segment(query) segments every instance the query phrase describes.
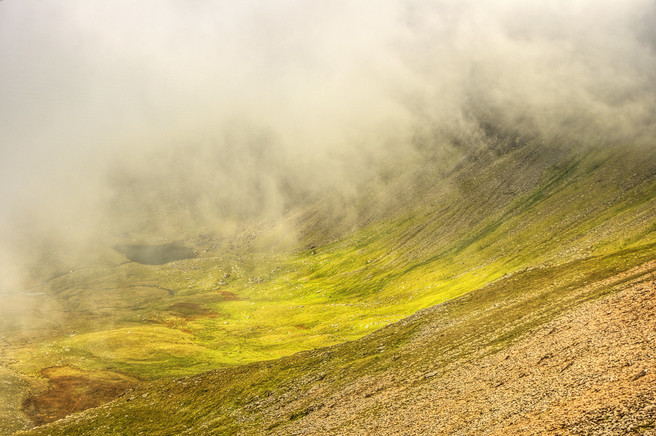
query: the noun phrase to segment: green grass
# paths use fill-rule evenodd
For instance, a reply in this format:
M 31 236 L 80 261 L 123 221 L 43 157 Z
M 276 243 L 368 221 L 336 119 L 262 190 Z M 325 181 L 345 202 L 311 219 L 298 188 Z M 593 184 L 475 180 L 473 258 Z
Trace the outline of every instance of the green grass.
M 116 369 L 146 379 L 184 376 L 211 369 L 280 358 L 297 352 L 354 340 L 432 305 L 447 301 L 532 268 L 555 266 L 611 254 L 656 242 L 656 180 L 648 159 L 609 149 L 576 154 L 528 145 L 516 148 L 501 157 L 472 159 L 433 192 L 426 192 L 410 208 L 360 227 L 333 242 L 310 249 L 263 249 L 264 243 L 238 247 L 225 243 L 194 258 L 161 265 L 120 264 L 113 267 L 88 268 L 61 275 L 48 282 L 43 288 L 55 301 L 61 326 L 45 339 L 9 349 L 7 353 L 15 369 L 26 374 L 37 374 L 42 367 L 65 364 L 87 370 Z M 200 308 L 185 312 L 179 307 Z
M 608 254 L 518 273 L 451 300 L 448 304 L 435 307 L 355 341 L 344 343 L 334 347 L 301 353 L 271 362 L 260 362 L 204 373 L 196 377 L 145 385 L 107 408 L 99 409 L 73 421 L 65 421 L 26 434 L 105 434 L 140 431 L 144 434 L 170 434 L 190 431 L 194 434 L 229 434 L 237 431 L 254 434 L 274 430 L 290 433 L 294 422 L 323 407 L 333 394 L 349 389 L 363 379 L 394 375 L 391 388 L 425 383 L 427 378 L 419 376 L 430 371 L 445 371 L 452 364 L 473 355 L 496 353 L 549 320 L 584 302 L 600 298 L 655 270 L 644 270 L 634 276 L 617 275 L 655 258 L 656 243 Z M 280 407 L 288 411 L 280 415 Z

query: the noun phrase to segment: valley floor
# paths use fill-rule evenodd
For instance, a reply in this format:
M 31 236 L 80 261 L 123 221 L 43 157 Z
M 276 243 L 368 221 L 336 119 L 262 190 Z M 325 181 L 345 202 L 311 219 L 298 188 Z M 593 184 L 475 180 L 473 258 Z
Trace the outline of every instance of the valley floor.
M 637 253 L 624 253 L 620 258 L 594 259 L 595 271 L 584 261 L 517 274 L 454 300 L 429 308 L 361 339 L 341 345 L 304 352 L 277 360 L 214 371 L 174 381 L 162 381 L 137 387 L 118 400 L 25 433 L 31 435 L 94 434 L 400 434 L 655 434 L 656 422 L 656 261 L 651 260 L 625 270 L 609 269 L 601 271 L 599 266 L 650 254 L 651 247 Z

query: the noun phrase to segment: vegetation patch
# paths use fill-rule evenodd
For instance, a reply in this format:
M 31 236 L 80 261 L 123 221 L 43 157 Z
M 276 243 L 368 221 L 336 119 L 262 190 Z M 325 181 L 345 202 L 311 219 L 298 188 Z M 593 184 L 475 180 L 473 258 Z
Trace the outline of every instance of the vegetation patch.
M 135 386 L 140 382 L 136 378 L 115 372 L 105 371 L 83 371 L 72 367 L 65 366 L 59 367 L 44 368 L 41 372 L 42 376 L 48 379 L 49 385 L 47 390 L 39 394 L 30 396 L 23 401 L 23 411 L 38 425 L 58 420 L 70 414 L 103 404 L 117 397 L 130 388 Z
M 167 307 L 167 310 L 187 320 L 192 320 L 201 317 L 213 317 L 217 316 L 217 313 L 209 309 L 205 308 L 199 304 L 195 303 L 183 302 L 177 302 Z
M 224 300 L 229 301 L 234 301 L 243 300 L 238 295 L 233 292 L 222 290 L 217 290 L 216 293 L 221 296 Z

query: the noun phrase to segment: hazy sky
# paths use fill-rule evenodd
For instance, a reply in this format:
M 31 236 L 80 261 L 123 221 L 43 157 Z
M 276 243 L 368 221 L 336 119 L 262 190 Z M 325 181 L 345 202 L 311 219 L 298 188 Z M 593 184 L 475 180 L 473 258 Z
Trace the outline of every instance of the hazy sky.
M 388 91 L 404 80 L 405 68 L 389 47 L 402 29 L 397 26 L 399 4 L 380 2 L 374 14 L 358 2 L 238 2 L 165 2 L 11 1 L 0 3 L 1 147 L 2 202 L 15 202 L 34 192 L 66 197 L 71 184 L 93 185 L 108 159 L 137 159 L 164 148 L 225 141 L 226 135 L 241 135 L 233 130 L 260 131 L 273 137 L 281 148 L 293 155 L 312 155 L 336 148 L 348 149 L 345 143 L 367 135 L 383 135 L 387 122 L 402 123 L 405 111 Z M 98 186 L 87 187 L 93 197 Z
M 656 3 L 652 0 L 558 0 L 546 1 L 494 0 L 377 0 L 173 1 L 3 0 L 0 4 L 0 238 L 17 240 L 16 217 L 31 231 L 62 232 L 75 240 L 96 235 L 108 210 L 118 210 L 128 223 L 145 210 L 202 209 L 209 214 L 220 214 L 223 207 L 276 208 L 284 184 L 337 187 L 347 193 L 356 178 L 374 176 L 371 158 L 389 153 L 412 157 L 416 138 L 428 138 L 437 144 L 459 136 L 475 143 L 482 118 L 551 136 L 563 133 L 592 141 L 641 141 L 652 137 L 656 112 Z

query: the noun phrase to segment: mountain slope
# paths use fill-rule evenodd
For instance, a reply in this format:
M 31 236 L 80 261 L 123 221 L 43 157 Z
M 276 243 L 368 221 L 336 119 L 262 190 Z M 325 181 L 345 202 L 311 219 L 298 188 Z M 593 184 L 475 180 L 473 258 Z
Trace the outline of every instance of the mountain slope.
M 450 173 L 430 176 L 428 168 L 411 184 L 401 178 L 399 186 L 409 189 L 404 208 L 372 208 L 364 204 L 346 227 L 342 219 L 306 206 L 290 210 L 289 218 L 300 231 L 302 250 L 272 249 L 272 231 L 260 225 L 245 238 L 213 246 L 212 238 L 190 241 L 200 256 L 159 266 L 132 263 L 71 273 L 51 282 L 50 293 L 72 296 L 104 290 L 109 279 L 116 283 L 111 292 L 142 292 L 119 299 L 113 309 L 90 313 L 95 329 L 42 346 L 12 350 L 16 368 L 27 373 L 54 363 L 88 371 L 117 370 L 150 379 L 193 374 L 213 368 L 263 360 L 354 339 L 429 306 L 450 300 L 356 341 L 272 361 L 224 369 L 181 381 L 166 381 L 143 385 L 136 393 L 108 406 L 47 428 L 46 433 L 91 431 L 101 434 L 112 429 L 142 428 L 147 434 L 179 433 L 187 427 L 197 433 L 273 431 L 360 432 L 380 413 L 391 415 L 395 404 L 369 400 L 385 390 L 397 391 L 395 402 L 411 404 L 424 398 L 424 385 L 431 380 L 463 380 L 443 371 L 479 361 L 479 354 L 494 356 L 513 348 L 513 341 L 528 341 L 541 325 L 577 306 L 613 291 L 631 292 L 633 282 L 647 282 L 656 241 L 656 160 L 652 149 L 641 147 L 563 147 L 496 139 L 463 159 Z M 387 431 L 411 425 L 411 414 L 405 421 L 388 421 Z M 341 407 L 339 414 L 325 412 L 327 401 Z M 366 399 L 352 404 L 351 393 L 361 390 Z M 341 237 L 319 238 L 341 226 Z M 538 381 L 530 396 L 542 392 Z M 469 394 L 475 404 L 483 393 Z
M 220 434 L 229 433 L 250 434 L 397 434 L 415 431 L 437 433 L 506 432 L 538 434 L 567 428 L 574 433 L 607 429 L 619 432 L 653 428 L 654 411 L 650 397 L 656 388 L 653 373 L 653 304 L 656 263 L 642 261 L 653 257 L 654 245 L 606 257 L 573 262 L 556 267 L 538 269 L 519 274 L 424 311 L 354 342 L 298 354 L 278 360 L 215 371 L 193 377 L 143 385 L 116 401 L 25 434 Z

